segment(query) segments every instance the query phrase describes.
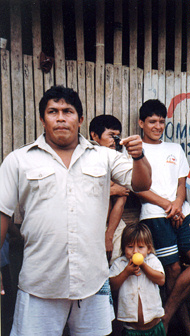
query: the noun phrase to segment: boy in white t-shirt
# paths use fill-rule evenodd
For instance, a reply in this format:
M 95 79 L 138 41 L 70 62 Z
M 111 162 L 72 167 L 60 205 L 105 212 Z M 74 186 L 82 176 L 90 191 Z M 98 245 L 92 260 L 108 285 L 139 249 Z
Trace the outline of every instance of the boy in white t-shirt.
M 190 261 L 190 205 L 185 200 L 186 192 L 185 188 L 186 178 L 189 172 L 189 166 L 184 152 L 180 144 L 164 142 L 160 140 L 165 128 L 165 120 L 167 113 L 166 106 L 158 100 L 149 100 L 144 103 L 140 109 L 140 114 L 139 125 L 143 131 L 143 148 L 150 163 L 152 170 L 152 185 L 150 191 L 137 193 L 141 200 L 142 207 L 141 209 L 140 220 L 147 224 L 151 231 L 156 252 L 165 269 L 166 275 L 166 282 L 169 294 L 174 286 L 177 279 L 181 272 L 181 267 L 179 261 L 179 256 L 184 256 Z M 183 305 L 180 309 L 183 319 L 184 325 L 188 335 L 190 335 L 190 323 L 186 307 Z M 187 288 L 182 276 L 179 285 L 183 291 Z M 164 324 L 167 332 L 169 320 L 166 312 Z M 173 306 L 175 306 L 175 302 L 172 302 Z

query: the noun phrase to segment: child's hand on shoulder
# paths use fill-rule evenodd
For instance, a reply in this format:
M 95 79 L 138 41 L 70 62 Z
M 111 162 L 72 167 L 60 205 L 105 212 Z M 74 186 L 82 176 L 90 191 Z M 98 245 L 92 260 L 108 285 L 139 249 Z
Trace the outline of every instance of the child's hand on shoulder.
M 140 267 L 139 266 L 134 264 L 132 261 L 132 259 L 130 259 L 128 265 L 126 266 L 126 270 L 129 276 L 130 275 L 134 275 L 139 276 L 141 275 L 140 271 Z

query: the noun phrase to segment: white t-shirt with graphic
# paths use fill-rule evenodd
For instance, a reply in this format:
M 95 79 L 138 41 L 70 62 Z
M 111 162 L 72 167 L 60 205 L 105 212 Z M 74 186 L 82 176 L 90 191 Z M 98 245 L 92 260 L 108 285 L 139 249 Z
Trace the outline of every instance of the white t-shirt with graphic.
M 162 142 L 159 144 L 149 144 L 143 142 L 143 146 L 146 156 L 152 168 L 152 184 L 150 190 L 162 197 L 173 202 L 176 198 L 176 194 L 178 185 L 178 179 L 182 177 L 186 177 L 189 172 L 189 165 L 184 152 L 182 148 L 179 144 L 173 143 Z M 140 220 L 151 218 L 158 218 L 167 216 L 164 209 L 156 205 L 149 203 L 144 203 L 142 200 L 142 207 L 141 209 Z M 183 214 L 186 216 L 190 213 L 190 206 L 188 202 L 184 202 L 182 209 Z

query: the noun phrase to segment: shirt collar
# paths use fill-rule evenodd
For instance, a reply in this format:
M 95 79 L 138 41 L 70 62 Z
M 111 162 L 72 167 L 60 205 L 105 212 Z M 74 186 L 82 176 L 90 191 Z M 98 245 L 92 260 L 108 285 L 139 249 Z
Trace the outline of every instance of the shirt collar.
M 53 149 L 48 144 L 45 139 L 45 133 L 42 133 L 36 140 L 36 141 L 29 145 L 28 146 L 28 151 L 36 147 L 40 148 L 48 152 L 52 152 Z M 97 150 L 96 146 L 99 144 L 95 142 L 91 142 L 84 138 L 84 136 L 79 133 L 79 145 L 84 149 L 88 149 L 86 148 L 93 149 Z

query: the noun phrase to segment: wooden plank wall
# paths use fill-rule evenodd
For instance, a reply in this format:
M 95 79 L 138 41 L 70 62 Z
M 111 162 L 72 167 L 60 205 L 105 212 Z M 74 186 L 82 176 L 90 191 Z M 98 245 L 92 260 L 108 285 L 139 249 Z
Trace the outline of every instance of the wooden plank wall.
M 153 69 L 152 62 L 152 0 L 143 0 L 144 34 L 144 69 L 138 68 L 137 46 L 138 42 L 138 0 L 128 0 L 129 23 L 129 66 L 122 64 L 123 40 L 123 0 L 113 0 L 114 13 L 113 52 L 113 64 L 105 64 L 105 0 L 96 0 L 96 42 L 95 46 L 96 52 L 96 62 L 85 60 L 83 4 L 83 0 L 74 0 L 76 39 L 77 60 L 66 60 L 65 55 L 63 13 L 63 0 L 54 0 L 52 8 L 52 30 L 54 49 L 54 63 L 50 72 L 46 74 L 41 71 L 39 62 L 42 49 L 40 11 L 40 0 L 31 1 L 32 25 L 32 37 L 33 55 L 23 55 L 22 49 L 21 0 L 10 0 L 10 50 L 0 49 L 1 69 L 1 94 L 0 161 L 2 161 L 10 151 L 34 140 L 43 130 L 39 118 L 38 103 L 44 91 L 54 84 L 62 84 L 74 88 L 79 94 L 83 105 L 85 121 L 81 129 L 82 134 L 87 138 L 89 123 L 93 117 L 102 113 L 115 115 L 121 120 L 123 127 L 123 136 L 140 132 L 138 125 L 138 111 L 144 100 L 152 98 L 159 98 L 169 108 L 166 123 L 165 140 L 178 142 L 182 145 L 190 163 L 190 20 L 187 20 L 187 72 L 181 72 L 182 27 L 182 1 L 175 0 L 175 65 L 173 70 L 166 70 L 166 0 L 158 0 L 158 69 Z M 187 17 L 190 17 L 190 2 L 187 0 Z

